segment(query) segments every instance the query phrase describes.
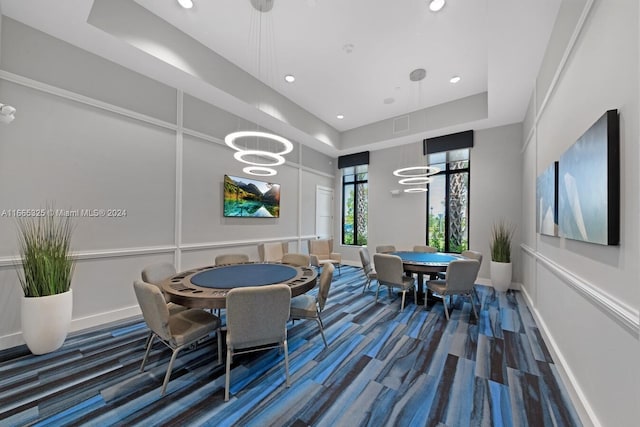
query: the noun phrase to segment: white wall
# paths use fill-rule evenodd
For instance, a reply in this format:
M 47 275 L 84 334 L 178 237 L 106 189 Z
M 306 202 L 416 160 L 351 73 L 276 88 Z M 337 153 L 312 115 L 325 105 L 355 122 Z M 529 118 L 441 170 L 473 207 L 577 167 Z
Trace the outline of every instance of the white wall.
M 572 386 L 571 391 L 585 423 L 606 426 L 635 426 L 640 416 L 640 341 L 640 262 L 639 230 L 638 223 L 640 176 L 638 172 L 639 148 L 639 51 L 640 43 L 638 2 L 630 0 L 597 0 L 586 2 L 586 9 L 576 11 L 584 20 L 559 16 L 557 24 L 568 27 L 554 32 L 549 50 L 556 53 L 547 56 L 536 96 L 538 108 L 531 132 L 527 131 L 523 160 L 523 278 L 524 290 L 542 327 L 563 376 Z M 603 246 L 535 234 L 535 178 L 571 145 L 607 110 L 613 108 L 620 111 L 621 175 L 621 240 L 619 246 Z M 550 82 L 550 75 L 557 75 L 557 80 Z M 564 51 L 564 61 L 557 51 Z
M 221 139 L 228 132 L 251 124 L 229 113 L 169 87 L 6 18 L 2 24 L 0 70 L 0 100 L 15 106 L 19 112 L 13 123 L 0 126 L 0 210 L 40 208 L 50 202 L 60 209 L 125 209 L 126 217 L 75 218 L 73 249 L 79 258 L 72 284 L 74 294 L 73 331 L 138 314 L 139 310 L 131 285 L 145 265 L 160 261 L 174 262 L 181 269 L 212 263 L 216 254 L 223 252 L 243 252 L 258 260 L 257 243 L 264 241 L 288 240 L 291 251 L 306 250 L 306 241 L 315 234 L 315 190 L 317 185 L 334 187 L 334 159 L 297 144 L 271 181 L 281 184 L 281 218 L 223 218 L 222 213 L 223 174 L 243 175 L 241 166 Z M 7 213 L 0 220 L 0 349 L 22 344 L 20 320 L 20 290 L 14 266 L 17 250 L 15 221 Z

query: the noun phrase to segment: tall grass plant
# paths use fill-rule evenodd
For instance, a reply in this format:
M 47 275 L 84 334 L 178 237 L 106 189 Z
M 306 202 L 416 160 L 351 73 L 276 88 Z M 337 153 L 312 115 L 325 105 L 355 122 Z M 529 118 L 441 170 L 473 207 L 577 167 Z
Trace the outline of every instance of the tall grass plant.
M 512 224 L 504 220 L 499 220 L 492 226 L 490 248 L 492 261 L 496 262 L 511 263 L 511 244 L 512 238 L 515 228 Z
M 70 288 L 75 262 L 70 255 L 70 248 L 72 229 L 71 217 L 57 217 L 50 213 L 55 210 L 47 208 L 47 215 L 37 217 L 19 218 L 18 223 L 18 238 L 19 250 L 22 262 L 22 268 L 18 268 L 18 275 L 25 297 L 37 297 L 53 295 L 67 292 Z

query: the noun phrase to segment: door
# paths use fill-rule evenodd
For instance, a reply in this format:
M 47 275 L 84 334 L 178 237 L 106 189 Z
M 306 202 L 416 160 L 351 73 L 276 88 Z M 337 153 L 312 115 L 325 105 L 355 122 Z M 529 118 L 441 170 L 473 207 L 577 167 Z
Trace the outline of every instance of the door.
M 318 238 L 333 238 L 333 230 L 334 224 L 333 220 L 334 200 L 334 192 L 332 188 L 317 186 L 316 189 L 316 220 L 315 233 Z

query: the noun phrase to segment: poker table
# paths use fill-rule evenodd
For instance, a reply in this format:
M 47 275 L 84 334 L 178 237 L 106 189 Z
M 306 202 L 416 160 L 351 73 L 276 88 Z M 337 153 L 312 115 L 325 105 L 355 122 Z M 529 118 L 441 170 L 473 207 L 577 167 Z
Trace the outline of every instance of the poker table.
M 302 294 L 312 289 L 316 285 L 317 272 L 312 268 L 275 263 L 244 263 L 204 267 L 181 272 L 163 281 L 160 285 L 169 301 L 190 308 L 206 308 L 217 309 L 226 307 L 226 295 L 232 288 L 251 286 L 263 286 L 273 284 L 286 284 L 290 286 L 292 297 Z
M 417 274 L 418 278 L 418 299 L 424 299 L 423 282 L 425 273 L 432 275 L 437 273 L 446 271 L 448 264 L 452 261 L 458 259 L 465 259 L 462 255 L 457 254 L 436 252 L 432 253 L 408 251 L 397 251 L 390 254 L 399 256 L 402 259 L 404 271 L 408 274 Z

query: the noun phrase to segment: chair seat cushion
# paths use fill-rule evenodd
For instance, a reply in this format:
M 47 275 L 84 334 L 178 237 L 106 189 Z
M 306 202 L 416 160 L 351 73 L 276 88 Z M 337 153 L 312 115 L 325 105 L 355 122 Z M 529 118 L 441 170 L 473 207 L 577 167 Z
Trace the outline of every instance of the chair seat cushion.
M 180 346 L 190 342 L 206 334 L 207 331 L 211 332 L 220 327 L 220 320 L 217 316 L 200 309 L 192 309 L 182 311 L 174 315 L 169 318 L 169 326 L 173 336 L 173 341 L 176 346 Z
M 291 299 L 290 318 L 300 318 L 302 317 L 307 318 L 311 317 L 313 318 L 317 317 L 317 313 L 316 298 L 312 296 L 308 295 L 301 295 Z
M 188 309 L 187 307 L 177 304 L 169 302 L 168 304 L 167 302 L 167 307 L 170 315 L 176 314 L 182 311 L 184 311 Z
M 436 293 L 443 295 L 446 291 L 446 281 L 442 280 L 432 280 L 427 282 L 427 287 Z

